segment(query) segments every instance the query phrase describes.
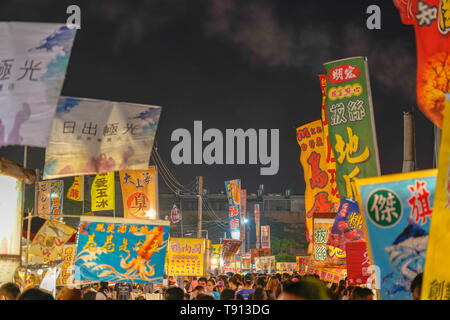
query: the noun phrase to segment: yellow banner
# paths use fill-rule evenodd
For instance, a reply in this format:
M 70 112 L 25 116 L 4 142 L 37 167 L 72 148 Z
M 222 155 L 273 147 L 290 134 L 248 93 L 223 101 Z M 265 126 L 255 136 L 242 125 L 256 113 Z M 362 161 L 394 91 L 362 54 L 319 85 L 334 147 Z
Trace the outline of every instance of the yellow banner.
M 436 183 L 434 203 L 425 262 L 423 278 L 421 296 L 421 300 L 450 300 L 450 271 L 448 267 L 450 263 L 450 257 L 448 249 L 448 245 L 450 242 L 450 234 L 448 231 L 450 228 L 450 97 L 448 92 L 445 106 L 444 119 L 442 131 L 438 162 L 438 173 Z
M 73 284 L 74 280 L 74 266 L 75 262 L 76 250 L 77 244 L 73 244 L 71 245 L 66 245 L 60 249 L 60 255 L 63 261 L 60 265 L 60 271 L 56 280 L 56 285 L 64 285 Z
M 151 165 L 147 170 L 129 170 L 119 171 L 123 202 L 124 214 L 124 218 L 147 219 L 157 219 L 158 204 L 157 202 L 158 196 L 158 189 L 156 167 Z
M 67 193 L 67 198 L 76 201 L 83 201 L 83 193 L 84 187 L 83 189 L 84 183 L 84 176 L 76 176 L 75 175 L 73 184 L 72 184 Z
M 318 120 L 297 128 L 297 141 L 301 149 L 300 161 L 304 170 L 304 177 L 306 185 L 305 192 L 305 207 L 306 217 L 307 241 L 310 242 L 312 238 L 313 222 L 313 214 L 316 212 L 323 212 L 321 213 L 333 212 L 333 203 L 330 199 L 331 192 L 330 177 L 327 171 L 322 124 L 322 120 Z
M 97 174 L 92 184 L 91 193 L 91 211 L 115 210 L 115 197 L 114 172 L 107 172 L 109 173 Z
M 205 253 L 206 239 L 190 238 L 169 238 L 168 259 L 168 275 L 173 276 L 204 276 Z

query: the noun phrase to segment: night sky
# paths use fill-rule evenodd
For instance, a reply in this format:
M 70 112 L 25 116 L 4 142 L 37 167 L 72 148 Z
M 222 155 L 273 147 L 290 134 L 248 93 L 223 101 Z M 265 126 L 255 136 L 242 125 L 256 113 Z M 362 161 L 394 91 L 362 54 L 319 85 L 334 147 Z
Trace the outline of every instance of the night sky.
M 167 165 L 180 182 L 187 185 L 195 176 L 203 175 L 205 187 L 211 193 L 224 191 L 224 180 L 242 178 L 242 187 L 254 194 L 259 184 L 264 184 L 266 192 L 279 193 L 291 188 L 293 194 L 303 194 L 305 186 L 302 169 L 299 161 L 300 149 L 296 141 L 295 127 L 320 119 L 321 95 L 318 74 L 324 73 L 323 63 L 343 58 L 363 55 L 368 57 L 377 135 L 382 174 L 401 172 L 403 155 L 403 111 L 415 111 L 417 166 L 422 170 L 433 166 L 433 125 L 418 111 L 415 101 L 416 53 L 413 27 L 402 25 L 398 12 L 391 0 L 317 1 L 156 0 L 151 1 L 107 0 L 71 1 L 59 0 L 0 0 L 0 21 L 58 22 L 65 23 L 68 16 L 65 8 L 76 3 L 81 9 L 81 29 L 77 31 L 63 89 L 61 95 L 156 105 L 163 107 L 156 138 L 159 152 Z M 176 128 L 187 128 L 193 136 L 193 120 L 203 120 L 203 129 L 216 128 L 224 132 L 228 128 L 280 129 L 280 168 L 276 176 L 260 176 L 260 165 L 173 165 L 169 155 L 176 142 L 170 142 L 170 135 Z M 376 3 L 381 9 L 381 30 L 368 30 L 366 26 L 366 7 Z M 28 148 L 28 167 L 44 169 L 44 149 Z M 24 147 L 0 148 L 0 154 L 22 165 Z M 160 183 L 161 192 L 167 189 Z

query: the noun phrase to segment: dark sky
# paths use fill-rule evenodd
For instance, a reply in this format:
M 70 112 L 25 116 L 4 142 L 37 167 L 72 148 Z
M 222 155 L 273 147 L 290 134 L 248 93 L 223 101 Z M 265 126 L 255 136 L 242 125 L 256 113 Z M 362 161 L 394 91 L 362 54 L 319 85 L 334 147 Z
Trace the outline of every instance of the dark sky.
M 243 187 L 253 194 L 259 184 L 264 184 L 267 192 L 278 193 L 290 188 L 293 194 L 304 194 L 303 170 L 299 162 L 300 150 L 296 141 L 295 128 L 320 118 L 321 95 L 318 74 L 324 72 L 323 63 L 341 58 L 364 55 L 368 58 L 382 174 L 401 172 L 403 152 L 403 111 L 415 110 L 417 166 L 422 169 L 432 168 L 433 126 L 416 108 L 415 97 L 416 50 L 413 27 L 401 25 L 398 12 L 391 0 L 315 1 L 162 0 L 91 0 L 87 1 L 43 0 L 0 0 L 0 21 L 67 22 L 66 7 L 76 3 L 81 9 L 81 30 L 77 30 L 62 95 L 158 105 L 163 107 L 157 134 L 157 142 L 162 158 L 180 182 L 188 184 L 196 175 L 203 175 L 205 186 L 211 193 L 224 190 L 223 180 L 241 178 Z M 170 141 L 170 135 L 176 128 L 185 128 L 193 133 L 193 120 L 202 120 L 204 129 L 217 128 L 224 132 L 228 128 L 280 129 L 280 170 L 275 176 L 260 176 L 260 165 L 173 165 L 169 154 L 176 143 Z M 382 30 L 368 30 L 366 26 L 366 8 L 373 3 L 381 7 Z M 44 169 L 44 149 L 28 148 L 28 167 Z M 23 147 L 0 148 L 0 154 L 22 164 Z

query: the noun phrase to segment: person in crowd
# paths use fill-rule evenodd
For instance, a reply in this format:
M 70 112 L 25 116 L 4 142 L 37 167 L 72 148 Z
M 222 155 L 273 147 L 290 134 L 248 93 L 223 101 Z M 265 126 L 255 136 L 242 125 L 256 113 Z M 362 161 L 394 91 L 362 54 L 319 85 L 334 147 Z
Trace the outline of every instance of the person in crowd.
M 229 288 L 232 290 L 237 291 L 240 285 L 240 283 L 236 278 L 232 277 L 231 279 L 230 277 L 229 284 Z
M 244 288 L 236 292 L 237 295 L 242 295 L 246 301 L 247 300 L 248 300 L 249 295 L 254 292 L 254 287 L 253 289 L 254 283 L 254 279 L 255 281 L 253 274 L 249 273 L 247 273 L 244 277 L 243 281 L 244 283 Z
M 133 289 L 133 287 L 131 283 L 116 283 L 116 285 L 114 287 L 114 300 L 131 300 L 131 293 Z
M 216 300 L 220 300 L 220 293 L 216 291 L 216 283 L 214 278 L 210 278 L 207 282 L 206 289 L 206 293 L 209 294 L 213 294 L 214 299 Z
M 92 286 L 89 285 L 82 288 L 82 300 L 96 300 L 96 296 L 97 292 Z
M 205 294 L 199 294 L 196 298 L 195 300 L 215 300 L 215 298 L 213 296 Z
M 200 294 L 205 294 L 205 288 L 203 286 L 197 285 L 199 286 L 195 287 L 193 291 L 192 290 L 191 300 L 196 300 L 196 297 Z
M 223 289 L 220 295 L 220 300 L 235 300 L 235 291 L 231 289 L 227 288 L 225 289 Z
M 191 296 L 189 293 L 184 293 L 184 300 L 190 300 Z
M 305 279 L 296 283 L 292 283 L 285 287 L 283 291 L 280 295 L 277 300 L 331 300 L 327 288 L 325 284 L 319 280 L 315 279 Z
M 413 298 L 413 300 L 420 300 L 421 296 L 422 285 L 423 277 L 423 273 L 419 273 L 413 280 L 411 283 L 410 288 Z
M 145 296 L 143 294 L 139 294 L 135 299 L 136 300 L 146 300 Z
M 255 278 L 256 278 L 255 285 L 256 287 L 260 287 L 265 288 L 266 284 L 266 282 L 265 277 L 263 277 L 256 275 Z
M 50 294 L 40 289 L 36 288 L 30 288 L 22 293 L 18 298 L 17 300 L 55 300 L 54 297 Z
M 187 291 L 188 293 L 192 293 L 195 287 L 199 286 L 198 285 L 197 277 L 194 276 L 190 282 L 190 283 L 189 287 Z
M 198 286 L 201 286 L 205 288 L 206 291 L 207 279 L 206 277 L 200 277 L 198 280 Z
M 244 296 L 240 294 L 238 294 L 236 292 L 235 299 L 236 300 L 245 300 Z
M 82 293 L 80 289 L 74 288 L 63 287 L 59 292 L 56 297 L 56 300 L 82 300 Z
M 356 286 L 353 291 L 352 295 L 351 300 L 373 300 L 374 296 L 373 292 L 369 288 L 365 288 L 357 286 Z
M 174 286 L 167 289 L 164 296 L 164 300 L 184 300 L 184 294 L 185 296 L 183 289 Z
M 112 295 L 110 291 L 108 282 L 100 282 L 100 286 L 95 296 L 95 300 L 112 300 Z
M 281 292 L 281 287 L 280 283 L 278 279 L 279 278 L 274 275 L 270 277 L 266 284 L 265 289 L 267 296 L 269 300 L 276 300 L 276 299 Z
M 0 300 L 15 300 L 19 297 L 20 293 L 20 289 L 15 283 L 10 282 L 3 284 L 0 288 Z
M 183 282 L 183 288 L 185 292 L 188 292 L 190 283 L 188 279 L 184 279 Z
M 216 290 L 219 294 L 219 298 L 220 297 L 220 293 L 225 289 L 225 285 L 223 281 L 221 280 L 219 280 L 216 284 Z
M 250 295 L 249 300 L 268 300 L 268 298 L 266 294 L 266 292 L 262 286 L 258 286 L 252 294 Z

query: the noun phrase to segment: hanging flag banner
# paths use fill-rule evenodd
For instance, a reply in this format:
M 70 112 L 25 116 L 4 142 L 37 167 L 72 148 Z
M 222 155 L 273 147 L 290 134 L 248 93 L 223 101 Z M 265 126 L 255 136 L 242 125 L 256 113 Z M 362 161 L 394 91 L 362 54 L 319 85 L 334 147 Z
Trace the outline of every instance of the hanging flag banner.
M 255 203 L 254 208 L 255 227 L 256 231 L 256 248 L 259 249 L 260 247 L 260 205 Z
M 169 222 L 158 220 L 143 220 L 97 217 L 87 217 L 83 216 L 80 220 L 77 254 L 75 264 L 75 280 L 144 283 L 162 281 L 164 274 L 165 259 L 169 234 Z
M 233 259 L 228 262 L 224 262 L 224 264 L 222 270 L 223 273 L 227 273 L 229 272 L 234 273 L 238 273 L 242 272 L 241 267 L 241 259 L 240 254 L 236 254 Z
M 63 187 L 64 185 L 63 180 L 55 180 L 51 181 L 46 181 L 38 182 L 37 187 L 37 212 L 38 216 L 48 219 L 53 220 L 60 220 L 62 215 L 63 195 Z
M 64 245 L 73 235 L 77 230 L 61 222 L 54 220 L 47 220 L 38 231 L 31 244 L 29 251 L 29 262 L 36 264 L 41 264 L 55 261 L 61 258 L 61 249 Z
M 50 214 L 50 187 L 51 181 L 43 181 L 37 183 L 37 195 L 36 193 L 37 201 L 37 215 L 44 218 L 49 216 Z
M 296 260 L 297 270 L 301 275 L 303 275 L 307 273 L 310 256 L 296 256 Z
M 246 189 L 241 189 L 240 195 L 241 203 L 241 218 L 242 222 L 240 226 L 240 240 L 242 240 L 244 244 L 245 242 L 246 222 L 245 223 L 246 217 L 246 195 L 247 197 Z
M 253 264 L 255 263 L 255 259 L 256 257 L 269 256 L 271 255 L 271 251 L 270 248 L 263 248 L 265 249 L 257 248 L 252 248 L 251 250 L 250 248 L 251 256 L 251 263 Z
M 275 256 L 265 256 L 263 257 L 255 257 L 255 268 L 256 273 L 265 274 L 272 274 L 276 273 L 276 269 Z
M 336 179 L 336 162 L 333 150 L 330 144 L 329 134 L 328 121 L 326 114 L 326 101 L 327 75 L 319 75 L 320 82 L 322 94 L 322 106 L 321 111 L 323 134 L 323 143 L 326 156 L 326 166 L 329 178 L 330 178 L 329 183 L 331 191 L 329 195 L 329 200 L 335 204 L 335 206 L 339 204 L 340 200 Z
M 109 172 L 96 175 L 93 181 L 91 188 L 91 208 L 92 212 L 98 211 L 109 210 L 115 210 L 115 187 L 114 172 Z
M 221 244 L 212 244 L 211 247 L 211 268 L 212 272 L 217 269 L 220 268 L 220 261 L 222 246 Z
M 368 268 L 370 267 L 370 261 L 365 242 L 348 242 L 345 246 L 346 253 L 347 273 L 347 278 L 348 284 L 353 286 L 358 285 L 363 285 L 367 284 L 368 280 L 372 275 L 372 272 L 369 272 Z
M 240 197 L 241 187 L 241 183 L 240 179 L 234 179 L 236 180 L 225 181 L 225 186 L 228 200 L 229 212 L 229 219 L 231 239 L 240 240 L 240 218 L 241 204 Z
M 119 171 L 121 189 L 122 193 L 123 205 L 125 218 L 148 219 L 156 219 L 158 211 L 158 183 L 156 167 L 151 165 L 147 170 L 131 170 Z
M 439 153 L 438 166 L 438 171 L 433 208 L 433 218 L 430 225 L 429 238 L 426 256 L 421 295 L 421 300 L 450 300 L 450 273 L 448 269 L 450 261 L 447 248 L 450 240 L 448 232 L 450 225 L 450 220 L 449 216 L 450 210 L 450 116 L 450 94 L 448 94 L 446 104 L 443 128 Z
M 75 176 L 74 179 L 73 183 L 69 189 L 67 193 L 67 198 L 72 200 L 75 201 L 83 201 L 84 197 L 84 176 Z
M 206 254 L 206 240 L 202 238 L 170 238 L 168 252 L 168 276 L 203 276 L 205 272 Z
M 181 213 L 178 207 L 174 204 L 171 211 L 170 220 L 172 223 L 176 223 L 180 222 L 182 218 L 181 217 Z
M 436 183 L 437 170 L 433 169 L 364 179 L 355 179 L 355 183 L 358 193 L 358 201 L 363 219 L 363 223 L 371 265 L 377 266 L 380 270 L 380 277 L 375 279 L 382 300 L 411 300 L 410 284 L 417 274 L 423 272 L 431 217 Z
M 445 95 L 449 90 L 448 86 L 450 65 L 448 58 L 450 54 L 450 43 L 449 39 L 450 35 L 450 5 L 448 0 L 393 0 L 394 4 L 399 10 L 402 23 L 408 25 L 413 25 L 416 39 L 417 63 L 416 89 L 417 103 L 420 110 L 424 113 L 426 117 L 436 125 L 442 128 L 443 122 L 445 102 Z
M 0 113 L 0 146 L 13 145 L 23 145 L 46 148 L 49 142 L 50 130 L 60 92 L 62 88 L 76 30 L 67 28 L 65 25 L 48 23 L 12 22 L 0 22 L 0 41 L 2 45 L 0 51 L 0 102 L 2 106 Z
M 268 226 L 261 226 L 261 248 L 263 249 L 267 248 L 270 249 L 270 226 L 266 225 Z
M 297 141 L 301 149 L 300 161 L 303 167 L 306 187 L 305 190 L 306 234 L 307 241 L 310 242 L 312 237 L 312 228 L 313 214 L 316 212 L 333 212 L 333 202 L 330 201 L 331 189 L 330 181 L 334 180 L 334 177 L 330 176 L 327 171 L 326 158 L 322 128 L 322 121 L 318 120 L 297 128 Z
M 59 266 L 59 271 L 58 276 L 56 280 L 56 285 L 61 286 L 74 285 L 74 266 L 75 262 L 77 245 L 73 244 L 67 245 L 66 243 L 60 250 L 60 256 L 63 262 Z
M 231 261 L 238 252 L 242 242 L 241 240 L 229 239 L 223 239 L 222 246 L 222 258 L 225 263 L 227 263 Z
M 161 107 L 118 102 L 70 97 L 61 97 L 52 123 L 50 141 L 46 151 L 44 173 L 44 179 L 50 179 L 56 177 L 96 174 L 122 170 L 147 170 L 151 152 L 161 111 Z
M 315 213 L 313 225 L 313 247 L 311 256 L 311 260 L 313 260 L 316 268 L 333 267 L 345 267 L 346 262 L 345 257 L 346 259 L 345 251 L 336 247 L 330 246 L 328 244 L 328 238 L 334 222 L 335 214 L 319 213 Z
M 356 177 L 362 178 L 380 176 L 380 168 L 371 93 L 369 79 L 367 59 L 363 57 L 355 57 L 330 62 L 323 64 L 327 71 L 327 82 L 326 115 L 328 122 L 330 143 L 336 158 L 336 167 L 337 173 L 336 177 L 340 198 L 354 198 L 354 191 L 351 187 L 351 180 Z
M 319 276 L 322 280 L 327 281 L 338 284 L 341 280 L 345 279 L 346 275 L 345 269 L 333 268 L 318 268 L 313 266 L 309 266 L 308 269 L 308 274 L 315 274 Z
M 350 242 L 365 242 L 363 226 L 362 225 L 362 219 L 360 215 L 358 202 L 349 199 L 342 199 L 340 206 L 335 218 L 333 226 L 329 235 L 327 243 L 331 246 L 336 247 L 342 250 L 345 250 L 345 245 Z

